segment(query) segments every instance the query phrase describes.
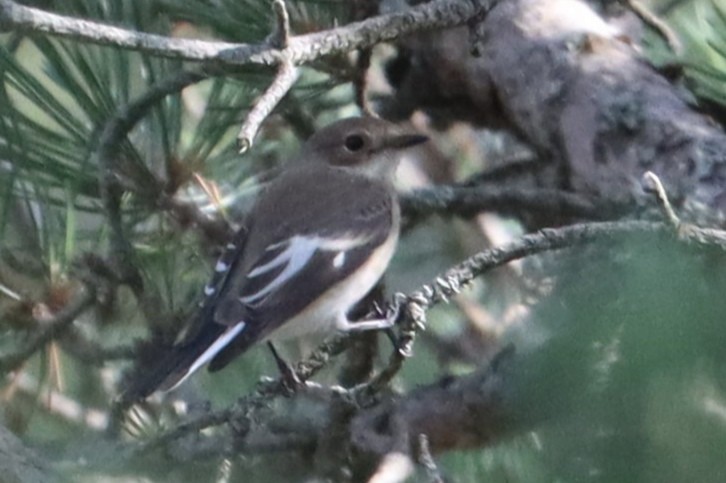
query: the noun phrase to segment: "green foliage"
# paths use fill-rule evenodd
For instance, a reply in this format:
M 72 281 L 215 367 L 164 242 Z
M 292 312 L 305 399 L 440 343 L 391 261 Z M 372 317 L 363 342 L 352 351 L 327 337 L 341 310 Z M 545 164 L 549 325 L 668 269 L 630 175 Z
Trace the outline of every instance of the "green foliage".
M 682 43 L 683 51 L 679 54 L 672 52 L 665 44 L 659 36 L 652 32 L 646 38 L 647 55 L 658 65 L 675 64 L 683 66 L 687 85 L 697 97 L 726 107 L 726 4 L 717 0 L 690 0 L 677 2 L 675 6 L 665 13 L 665 19 Z
M 683 481 L 694 478 L 700 481 L 720 481 L 726 468 L 722 456 L 726 448 L 723 413 L 726 402 L 726 387 L 723 383 L 726 306 L 722 295 L 726 289 L 722 252 L 690 248 L 668 240 L 649 242 L 628 240 L 606 247 L 595 247 L 577 254 L 566 255 L 567 260 L 561 267 L 560 282 L 554 293 L 535 308 L 535 319 L 516 340 L 522 349 L 513 374 L 519 385 L 511 399 L 517 420 L 536 422 L 537 460 L 544 463 L 552 479 L 566 481 Z M 531 445 L 522 454 L 531 454 Z

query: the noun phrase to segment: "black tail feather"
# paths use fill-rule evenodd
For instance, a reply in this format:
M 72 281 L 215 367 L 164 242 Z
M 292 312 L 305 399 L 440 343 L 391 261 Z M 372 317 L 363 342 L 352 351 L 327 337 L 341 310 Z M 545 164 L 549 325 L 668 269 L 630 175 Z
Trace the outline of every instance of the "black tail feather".
M 145 354 L 139 357 L 135 369 L 129 378 L 129 382 L 123 390 L 119 399 L 124 403 L 131 404 L 146 398 L 157 390 L 165 391 L 175 386 L 183 377 L 187 376 L 188 371 L 194 363 L 220 335 L 225 329 L 221 326 L 215 326 L 201 331 L 191 340 L 181 345 L 171 347 L 155 346 Z

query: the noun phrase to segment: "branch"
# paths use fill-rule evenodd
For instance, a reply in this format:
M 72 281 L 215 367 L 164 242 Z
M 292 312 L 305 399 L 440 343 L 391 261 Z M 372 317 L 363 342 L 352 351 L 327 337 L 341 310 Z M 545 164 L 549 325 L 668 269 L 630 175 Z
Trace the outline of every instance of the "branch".
M 128 30 L 102 23 L 54 14 L 35 8 L 23 6 L 11 0 L 0 0 L 0 29 L 41 33 L 104 45 L 141 51 L 166 57 L 192 61 L 202 61 L 225 66 L 254 64 L 277 65 L 280 54 L 295 64 L 306 63 L 324 56 L 348 52 L 355 49 L 368 47 L 380 42 L 388 41 L 416 32 L 460 25 L 489 11 L 497 0 L 436 0 L 404 11 L 375 17 L 334 29 L 290 38 L 287 48 L 281 50 L 267 43 L 249 44 L 174 38 Z
M 426 434 L 420 433 L 418 440 L 418 462 L 425 468 L 428 478 L 431 483 L 446 483 L 431 454 L 428 438 Z
M 368 404 L 396 375 L 406 358 L 411 354 L 417 332 L 425 328 L 427 311 L 438 303 L 446 302 L 466 285 L 488 271 L 514 260 L 554 250 L 627 236 L 664 236 L 674 238 L 673 227 L 664 223 L 636 221 L 579 224 L 555 229 L 544 229 L 528 235 L 506 245 L 481 252 L 450 269 L 430 283 L 423 286 L 400 302 L 402 318 L 398 325 L 399 332 L 398 349 L 392 353 L 387 367 L 368 383 L 349 390 L 334 388 L 327 389 L 356 402 L 359 406 Z M 141 455 L 154 448 L 162 447 L 176 440 L 209 427 L 230 423 L 239 427 L 248 427 L 253 409 L 269 404 L 271 398 L 290 394 L 282 378 L 261 382 L 253 394 L 241 398 L 234 405 L 219 411 L 214 411 L 182 424 L 139 447 L 136 453 Z M 343 351 L 351 339 L 350 335 L 338 335 L 325 342 L 309 358 L 295 366 L 295 371 L 301 381 L 307 380 L 327 364 L 330 359 Z M 677 239 L 686 242 L 726 248 L 726 231 L 685 226 L 679 231 Z M 440 448 L 439 443 L 430 438 L 433 452 Z
M 645 182 L 648 189 L 655 192 L 660 208 L 666 219 L 677 232 L 680 227 L 681 222 L 671 204 L 666 191 L 659 177 L 654 173 L 648 170 L 643 177 L 643 181 Z
M 490 443 L 516 427 L 509 422 L 510 395 L 506 392 L 505 380 L 511 371 L 513 348 L 509 346 L 496 356 L 488 366 L 463 377 L 445 377 L 434 383 L 420 388 L 406 395 L 361 411 L 353 419 L 350 425 L 351 441 L 357 450 L 374 455 L 385 455 L 395 451 L 411 454 L 419 450 L 420 459 L 430 469 L 435 468 L 431 455 L 455 448 L 470 448 Z M 408 440 L 408 447 L 400 448 L 401 440 Z M 425 447 L 421 447 L 422 435 L 426 441 Z
M 625 0 L 625 5 L 631 9 L 642 21 L 656 31 L 663 39 L 674 54 L 680 57 L 683 53 L 683 46 L 679 39 L 677 34 L 670 27 L 667 22 L 661 19 L 644 4 L 637 0 Z
M 501 188 L 489 185 L 481 185 L 476 187 L 458 186 L 437 186 L 429 188 L 418 189 L 401 197 L 402 211 L 406 216 L 415 220 L 433 214 L 471 216 L 483 211 L 496 211 L 509 214 L 521 212 L 568 215 L 591 220 L 601 219 L 612 213 L 613 209 L 605 209 L 584 196 L 560 190 L 544 189 L 521 190 L 509 188 Z
M 238 135 L 238 141 L 240 153 L 246 152 L 252 145 L 260 126 L 266 117 L 271 113 L 274 108 L 288 92 L 299 77 L 299 71 L 292 62 L 285 59 L 281 59 L 278 71 L 272 83 L 257 101 L 248 114 L 242 126 Z
M 287 48 L 290 36 L 290 22 L 288 13 L 285 5 L 284 0 L 274 0 L 272 5 L 276 20 L 276 29 L 271 44 L 279 48 Z
M 222 410 L 209 412 L 190 421 L 181 424 L 171 430 L 161 434 L 147 443 L 141 446 L 136 453 L 140 455 L 152 449 L 164 446 L 191 433 L 195 433 L 207 428 L 235 421 L 247 420 L 252 409 L 266 404 L 271 398 L 289 394 L 285 381 L 281 378 L 261 381 L 257 386 L 254 393 L 241 398 L 231 406 Z M 306 359 L 294 365 L 294 371 L 300 381 L 306 381 L 327 365 L 331 358 L 343 352 L 349 343 L 349 337 L 345 335 L 340 335 L 326 340 Z
M 158 206 L 163 209 L 168 211 L 181 227 L 185 227 L 191 224 L 198 229 L 199 233 L 205 240 L 209 244 L 222 246 L 230 240 L 234 236 L 234 232 L 226 220 L 222 217 L 216 217 L 210 216 L 205 213 L 193 202 L 180 201 L 178 198 L 161 193 L 157 201 Z
M 22 347 L 15 352 L 0 356 L 0 374 L 17 369 L 27 359 L 52 340 L 60 335 L 72 324 L 75 319 L 92 305 L 95 299 L 95 292 L 90 286 L 86 286 L 64 307 L 50 318 L 41 320 L 37 320 L 39 327 Z
M 57 417 L 67 422 L 95 431 L 102 431 L 108 426 L 108 413 L 100 409 L 86 406 L 61 392 L 48 388 L 46 397 L 38 397 L 40 382 L 23 370 L 14 381 L 18 389 L 32 400 L 36 400 L 35 404 L 39 405 L 49 414 Z
M 483 251 L 455 266 L 409 295 L 404 296 L 405 300 L 400 310 L 402 316 L 398 326 L 400 333 L 397 350 L 392 353 L 387 366 L 370 382 L 355 389 L 358 394 L 364 398 L 373 396 L 389 383 L 401 368 L 405 359 L 411 355 L 416 334 L 426 326 L 426 312 L 433 306 L 449 300 L 475 279 L 490 270 L 514 260 L 550 251 L 618 238 L 628 235 L 649 236 L 676 236 L 679 241 L 719 247 L 726 250 L 726 231 L 695 227 L 690 225 L 681 226 L 676 235 L 669 224 L 643 221 L 619 221 L 576 224 L 568 227 L 543 229 L 535 233 L 524 236 L 503 246 Z

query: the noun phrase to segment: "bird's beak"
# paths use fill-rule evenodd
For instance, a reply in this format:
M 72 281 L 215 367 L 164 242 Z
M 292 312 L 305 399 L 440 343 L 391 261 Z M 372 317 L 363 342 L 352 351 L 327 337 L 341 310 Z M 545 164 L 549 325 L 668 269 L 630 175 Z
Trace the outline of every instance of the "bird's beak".
M 393 149 L 403 149 L 411 147 L 425 142 L 429 139 L 427 136 L 418 134 L 402 134 L 396 135 L 390 137 L 386 143 L 386 148 Z

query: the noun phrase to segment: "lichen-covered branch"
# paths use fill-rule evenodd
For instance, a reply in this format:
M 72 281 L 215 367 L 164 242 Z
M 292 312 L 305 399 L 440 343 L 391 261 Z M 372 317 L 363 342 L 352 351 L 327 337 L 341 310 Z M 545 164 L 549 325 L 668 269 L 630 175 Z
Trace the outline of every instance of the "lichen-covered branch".
M 578 194 L 561 190 L 545 189 L 535 189 L 525 190 L 496 186 L 492 184 L 484 184 L 477 186 L 436 186 L 418 189 L 401 197 L 402 211 L 408 217 L 416 219 L 435 214 L 447 216 L 472 216 L 483 211 L 495 211 L 506 214 L 527 213 L 542 213 L 591 220 L 606 218 L 616 212 L 615 207 L 598 206 L 597 202 Z
M 506 245 L 481 252 L 462 262 L 399 301 L 400 311 L 398 349 L 392 353 L 387 366 L 367 383 L 349 390 L 341 388 L 328 388 L 329 393 L 345 399 L 357 407 L 375 406 L 378 394 L 399 371 L 407 357 L 411 354 L 417 333 L 425 328 L 425 313 L 435 305 L 447 301 L 476 278 L 511 261 L 549 251 L 575 247 L 590 243 L 607 241 L 625 236 L 646 237 L 670 237 L 686 243 L 695 243 L 726 248 L 726 232 L 683 225 L 677 234 L 669 223 L 634 221 L 586 223 L 559 228 L 545 229 L 522 237 Z M 250 412 L 265 405 L 273 398 L 290 394 L 282 379 L 261 382 L 255 393 L 242 398 L 232 406 L 220 411 L 211 412 L 187 422 L 143 445 L 142 453 L 149 449 L 163 447 L 174 441 L 207 428 L 234 422 L 234 427 L 249 427 Z M 298 364 L 294 369 L 302 381 L 307 380 L 345 348 L 349 340 L 349 336 L 341 335 L 326 342 L 308 359 Z M 436 417 L 426 417 L 416 418 L 422 426 L 413 433 L 428 433 L 432 451 L 436 452 L 459 445 L 459 441 L 473 441 L 467 437 L 458 441 L 422 430 L 424 424 L 435 424 Z M 490 383 L 487 375 L 480 373 L 462 381 L 461 390 Z M 440 384 L 429 391 L 433 395 L 445 390 L 446 384 Z M 402 414 L 422 414 L 425 408 L 421 407 L 414 411 L 409 407 Z M 414 392 L 410 397 L 413 405 L 420 398 Z M 245 432 L 236 435 L 243 440 Z
M 398 38 L 416 32 L 460 25 L 480 15 L 491 8 L 495 2 L 491 0 L 437 0 L 400 12 L 375 17 L 330 30 L 288 38 L 288 46 L 281 51 L 268 43 L 254 44 L 240 44 L 225 42 L 175 38 L 133 31 L 101 23 L 54 14 L 35 8 L 21 5 L 11 0 L 0 0 L 0 29 L 8 30 L 41 33 L 104 45 L 142 51 L 161 56 L 193 61 L 202 61 L 226 66 L 250 64 L 277 65 L 280 54 L 295 64 L 303 64 L 327 55 L 347 52 Z
M 238 135 L 238 141 L 240 152 L 244 153 L 252 146 L 255 137 L 262 123 L 291 88 L 299 77 L 299 73 L 297 68 L 293 63 L 283 58 L 280 62 L 276 76 L 271 84 L 255 103 L 253 107 L 247 115 Z

